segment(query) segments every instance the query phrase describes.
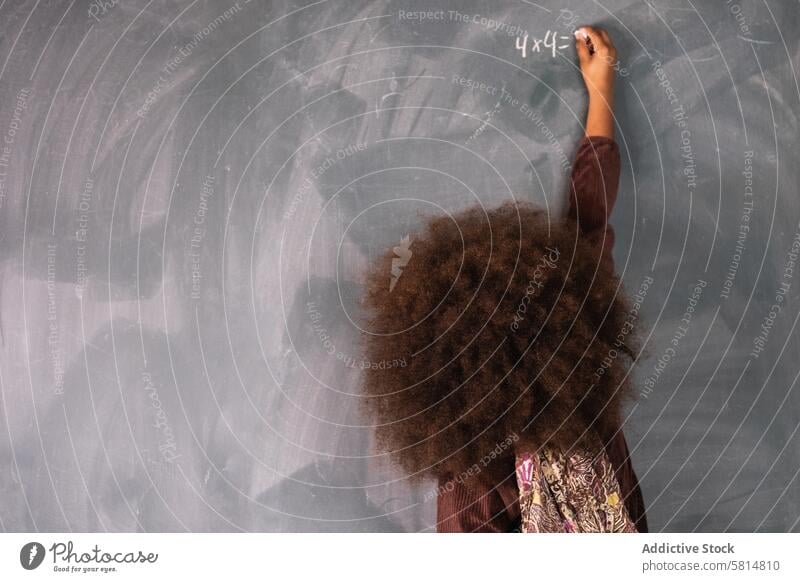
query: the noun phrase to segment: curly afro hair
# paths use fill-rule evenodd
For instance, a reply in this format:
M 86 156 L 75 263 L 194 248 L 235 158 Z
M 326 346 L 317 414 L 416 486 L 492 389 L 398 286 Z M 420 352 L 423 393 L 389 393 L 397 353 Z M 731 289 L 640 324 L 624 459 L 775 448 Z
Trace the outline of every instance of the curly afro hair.
M 523 202 L 509 202 L 489 211 L 478 205 L 452 215 L 434 217 L 409 241 L 405 267 L 390 248 L 367 271 L 364 297 L 363 353 L 367 362 L 363 377 L 362 410 L 374 426 L 378 451 L 396 461 L 412 479 L 460 473 L 483 459 L 513 455 L 513 447 L 534 450 L 546 443 L 565 449 L 596 442 L 595 435 L 610 435 L 620 427 L 623 406 L 632 395 L 627 373 L 638 349 L 631 306 L 609 261 L 602 260 L 600 249 L 586 240 L 572 218 L 549 221 L 543 211 Z

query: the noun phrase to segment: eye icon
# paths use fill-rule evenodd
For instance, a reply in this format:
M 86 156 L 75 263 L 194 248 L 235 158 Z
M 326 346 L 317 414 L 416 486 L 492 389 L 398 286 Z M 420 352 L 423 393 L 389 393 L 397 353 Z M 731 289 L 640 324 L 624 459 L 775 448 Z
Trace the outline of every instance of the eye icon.
M 45 549 L 43 545 L 37 542 L 29 542 L 23 546 L 20 552 L 20 562 L 23 568 L 27 570 L 32 570 L 38 567 L 44 559 L 45 555 Z

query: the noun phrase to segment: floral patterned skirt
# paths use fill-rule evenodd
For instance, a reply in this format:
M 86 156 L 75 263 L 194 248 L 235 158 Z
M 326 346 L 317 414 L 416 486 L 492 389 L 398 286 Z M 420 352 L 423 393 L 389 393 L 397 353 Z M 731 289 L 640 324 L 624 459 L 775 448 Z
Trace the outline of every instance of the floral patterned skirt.
M 516 458 L 516 475 L 520 493 L 520 503 L 523 533 L 559 532 L 637 532 L 621 497 L 620 487 L 604 447 L 575 446 L 566 456 L 561 450 L 545 446 L 536 453 L 517 453 Z

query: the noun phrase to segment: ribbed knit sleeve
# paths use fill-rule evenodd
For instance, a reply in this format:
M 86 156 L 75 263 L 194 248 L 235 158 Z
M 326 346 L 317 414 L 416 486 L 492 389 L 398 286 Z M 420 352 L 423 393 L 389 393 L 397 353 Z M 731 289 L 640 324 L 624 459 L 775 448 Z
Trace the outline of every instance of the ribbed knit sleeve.
M 616 201 L 620 175 L 620 160 L 619 147 L 614 139 L 603 136 L 584 136 L 580 143 L 575 156 L 571 178 L 568 215 L 577 220 L 584 237 L 594 245 L 601 249 L 603 260 L 609 260 L 613 269 L 612 250 L 615 238 L 613 228 L 607 222 Z
M 439 494 L 437 504 L 437 532 L 508 532 L 519 526 L 520 510 L 515 476 L 513 474 L 499 484 L 491 485 L 473 476 L 466 479 L 460 479 L 447 475 L 439 478 Z M 507 459 L 508 468 L 513 471 L 513 460 Z
M 618 145 L 612 138 L 601 136 L 585 136 L 580 143 L 575 156 L 571 178 L 572 186 L 570 196 L 569 215 L 577 219 L 584 233 L 589 233 L 606 225 L 616 200 L 620 174 L 620 157 Z

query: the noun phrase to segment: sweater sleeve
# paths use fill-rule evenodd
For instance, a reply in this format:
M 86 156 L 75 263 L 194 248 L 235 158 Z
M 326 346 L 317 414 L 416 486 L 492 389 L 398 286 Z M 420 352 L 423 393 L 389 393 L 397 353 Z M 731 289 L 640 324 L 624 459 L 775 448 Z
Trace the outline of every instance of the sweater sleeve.
M 620 174 L 620 156 L 618 146 L 614 139 L 603 136 L 584 136 L 580 143 L 575 156 L 572 173 L 568 212 L 568 216 L 576 220 L 583 235 L 593 244 L 602 249 L 602 258 L 613 262 L 611 250 L 614 243 L 614 229 L 607 223 L 616 200 Z
M 498 533 L 509 532 L 519 525 L 519 508 L 515 477 L 511 476 L 496 486 L 492 486 L 482 480 L 472 477 L 466 480 L 454 479 L 449 475 L 439 478 L 436 532 L 469 532 Z

